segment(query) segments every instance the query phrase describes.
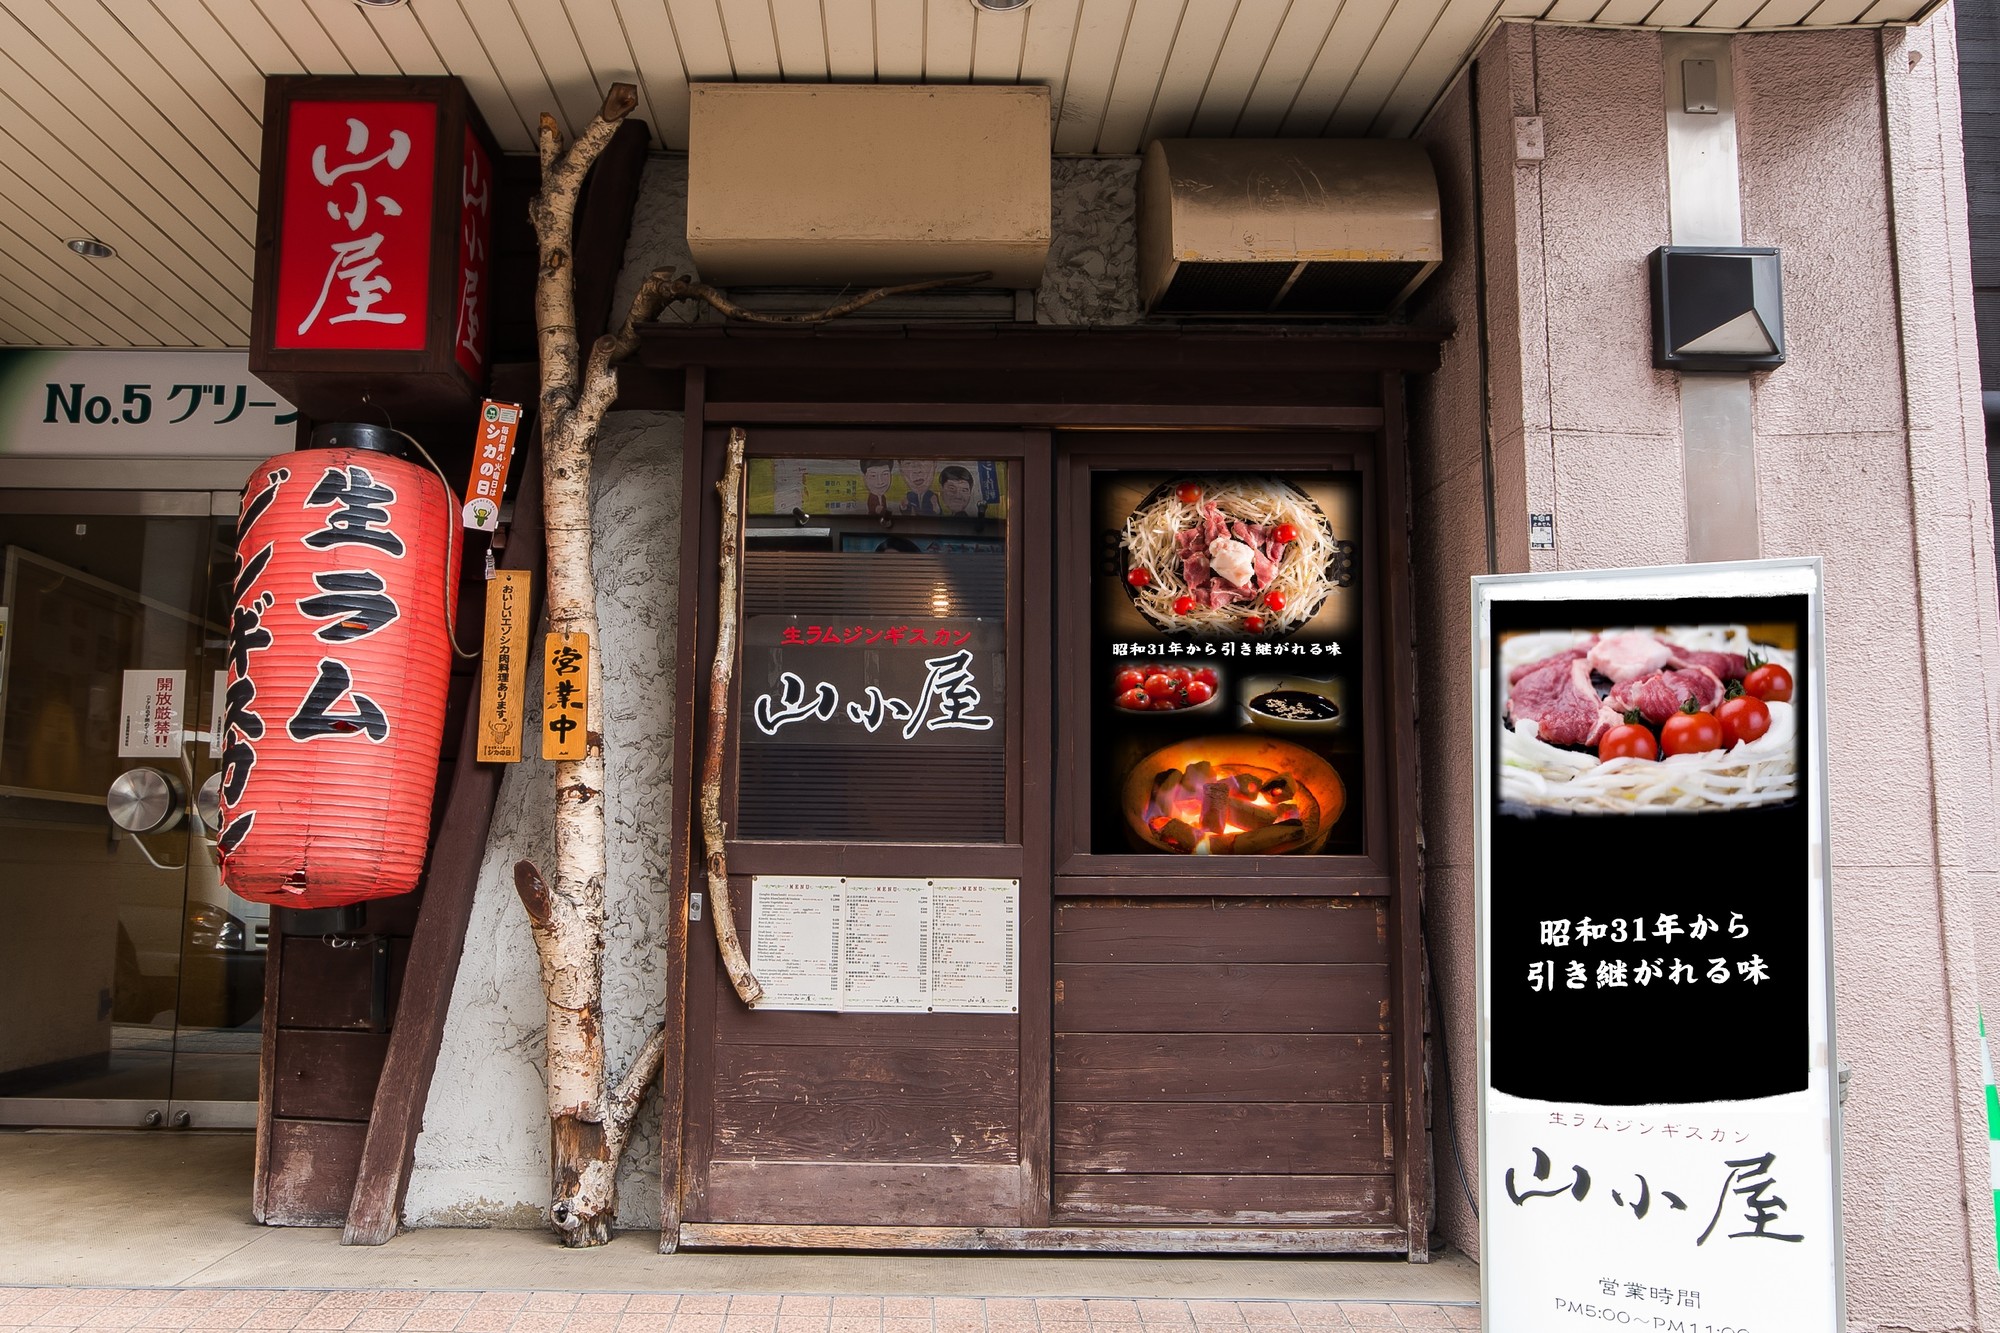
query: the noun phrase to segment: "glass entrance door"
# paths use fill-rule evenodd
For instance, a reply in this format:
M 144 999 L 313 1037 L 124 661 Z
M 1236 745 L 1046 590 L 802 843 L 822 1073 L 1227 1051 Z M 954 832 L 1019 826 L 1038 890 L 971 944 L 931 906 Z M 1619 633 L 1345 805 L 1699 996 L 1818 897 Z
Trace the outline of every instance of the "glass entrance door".
M 201 795 L 220 764 L 210 737 L 218 675 L 224 668 L 233 556 L 234 497 L 202 493 L 0 491 L 0 922 L 0 1123 L 213 1127 L 254 1123 L 268 911 L 223 889 Z

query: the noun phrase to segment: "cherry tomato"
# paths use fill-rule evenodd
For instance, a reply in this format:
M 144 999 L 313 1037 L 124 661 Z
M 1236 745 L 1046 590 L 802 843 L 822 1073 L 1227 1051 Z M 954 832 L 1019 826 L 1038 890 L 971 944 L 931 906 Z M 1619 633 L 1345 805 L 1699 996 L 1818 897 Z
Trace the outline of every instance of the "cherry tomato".
M 1775 663 L 1766 663 L 1755 668 L 1744 678 L 1743 687 L 1746 693 L 1767 702 L 1791 702 L 1794 683 L 1789 670 Z
M 1246 631 L 1254 634 L 1261 632 L 1264 627 L 1264 621 L 1262 617 L 1257 615 L 1248 615 L 1243 622 L 1243 626 Z
M 1193 680 L 1206 685 L 1213 691 L 1219 684 L 1219 675 L 1213 668 L 1203 667 L 1194 672 Z
M 1606 731 L 1599 742 L 1598 753 L 1601 760 L 1629 757 L 1650 760 L 1658 758 L 1658 749 L 1652 733 L 1647 726 L 1629 723 L 1613 727 Z
M 1134 688 L 1120 693 L 1115 700 L 1119 707 L 1135 710 L 1144 710 L 1151 707 L 1151 697 L 1142 689 Z
M 1197 483 L 1190 481 L 1180 483 L 1176 488 L 1175 494 L 1178 501 L 1186 505 L 1194 505 L 1201 500 L 1203 493 L 1202 487 Z
M 1156 701 L 1174 696 L 1178 691 L 1178 685 L 1165 673 L 1157 673 L 1147 677 L 1143 685 L 1144 692 Z
M 1191 670 L 1182 665 L 1177 665 L 1167 668 L 1165 674 L 1179 686 L 1184 687 L 1192 680 L 1193 674 Z
M 1661 748 L 1666 755 L 1706 752 L 1722 748 L 1723 742 L 1722 726 L 1714 714 L 1703 711 L 1677 713 L 1667 719 L 1661 730 Z
M 1195 598 L 1191 595 L 1184 594 L 1176 598 L 1173 604 L 1173 610 L 1176 615 L 1188 615 L 1195 607 Z
M 1143 567 L 1135 567 L 1127 572 L 1126 577 L 1127 584 L 1136 589 L 1143 589 L 1149 586 L 1152 581 L 1150 571 Z
M 1288 601 L 1280 590 L 1274 588 L 1268 590 L 1262 599 L 1265 606 L 1273 612 L 1282 611 Z
M 1118 672 L 1114 680 L 1114 693 L 1121 694 L 1143 687 L 1144 673 L 1137 669 L 1129 667 Z
M 1173 711 L 1185 706 L 1178 693 L 1151 698 L 1150 706 L 1154 711 Z
M 1189 706 L 1197 706 L 1210 700 L 1214 695 L 1214 689 L 1212 685 L 1197 679 L 1188 684 L 1186 691 L 1186 698 Z
M 1716 715 L 1721 726 L 1725 743 L 1732 746 L 1739 742 L 1753 742 L 1765 735 L 1771 726 L 1771 714 L 1765 702 L 1753 695 L 1745 694 L 1725 701 L 1717 711 Z
M 1280 523 L 1271 530 L 1270 536 L 1275 540 L 1284 544 L 1288 544 L 1297 540 L 1298 534 L 1295 525 L 1288 523 Z

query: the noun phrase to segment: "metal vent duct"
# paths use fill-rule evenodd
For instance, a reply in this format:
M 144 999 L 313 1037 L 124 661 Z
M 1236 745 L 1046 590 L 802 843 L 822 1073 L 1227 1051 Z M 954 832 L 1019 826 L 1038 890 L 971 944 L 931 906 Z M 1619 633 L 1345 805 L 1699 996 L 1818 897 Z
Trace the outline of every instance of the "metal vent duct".
M 1191 316 L 1383 316 L 1395 311 L 1442 261 L 1442 239 L 1435 171 L 1420 144 L 1387 140 L 1158 140 L 1146 152 L 1140 178 L 1139 257 L 1142 294 L 1149 314 Z

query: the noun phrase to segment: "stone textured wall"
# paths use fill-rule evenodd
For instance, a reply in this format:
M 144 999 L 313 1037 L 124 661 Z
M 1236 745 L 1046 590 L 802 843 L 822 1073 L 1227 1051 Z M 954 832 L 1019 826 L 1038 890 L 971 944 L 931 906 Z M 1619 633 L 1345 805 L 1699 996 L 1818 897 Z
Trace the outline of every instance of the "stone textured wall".
M 608 1053 L 615 1076 L 658 1018 L 663 1000 L 676 605 L 680 542 L 682 420 L 678 414 L 612 413 L 607 419 L 593 477 L 594 564 L 598 583 L 609 824 L 605 1003 Z M 409 1225 L 539 1226 L 548 1198 L 548 1137 L 543 1078 L 544 1011 L 534 950 L 511 880 L 515 860 L 552 858 L 552 766 L 532 757 L 512 767 L 503 780 L 404 1212 Z M 1127 323 L 1138 317 L 1134 212 L 1138 158 L 1059 158 L 1053 160 L 1055 237 L 1036 311 L 1038 323 Z M 686 158 L 663 154 L 648 162 L 612 308 L 620 319 L 646 273 L 663 265 L 694 273 L 685 245 Z M 621 1174 L 619 1220 L 626 1228 L 658 1225 L 658 1112 L 645 1107 Z M 528 698 L 540 700 L 539 672 L 527 684 Z
M 1843 1141 L 1847 1281 L 1852 1328 L 1934 1330 L 1993 1327 L 2000 1308 L 1979 1070 L 1978 1021 L 1978 945 L 1998 946 L 1994 754 L 2000 699 L 1991 523 L 1979 422 L 1950 10 L 1918 28 L 1740 36 L 1733 50 L 1745 243 L 1782 246 L 1789 363 L 1756 379 L 1754 407 L 1762 553 L 1818 556 L 1825 558 L 1837 1038 L 1854 1075 Z M 1676 377 L 1650 367 L 1644 256 L 1668 236 L 1661 54 L 1657 35 L 1510 24 L 1492 37 L 1477 62 L 1478 195 L 1483 205 L 1492 486 L 1499 571 L 1669 563 L 1687 558 Z M 1479 437 L 1456 395 L 1468 377 L 1460 345 L 1476 334 L 1461 269 L 1448 269 L 1428 299 L 1460 328 L 1438 381 L 1416 390 L 1418 585 L 1449 604 L 1420 621 L 1428 887 L 1456 1089 L 1469 1092 L 1474 1034 L 1468 910 L 1471 794 L 1463 720 L 1469 716 L 1464 576 L 1487 562 L 1463 528 L 1479 514 L 1468 481 Z M 1449 95 L 1426 127 L 1450 197 L 1472 189 L 1473 116 L 1464 91 Z M 1440 1147 L 1440 1216 L 1452 1241 L 1471 1248 L 1477 1236 Z M 1512 116 L 1544 118 L 1546 160 L 1515 162 Z M 1554 512 L 1556 549 L 1525 552 L 1527 512 Z

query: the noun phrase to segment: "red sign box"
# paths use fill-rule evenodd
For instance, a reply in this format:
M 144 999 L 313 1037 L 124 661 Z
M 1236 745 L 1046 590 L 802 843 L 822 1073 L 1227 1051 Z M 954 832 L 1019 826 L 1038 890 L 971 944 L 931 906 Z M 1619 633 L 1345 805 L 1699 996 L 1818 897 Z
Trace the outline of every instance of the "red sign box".
M 299 101 L 291 104 L 288 127 L 282 233 L 279 244 L 273 346 L 321 350 L 422 350 L 427 334 L 437 117 L 435 101 Z
M 476 383 L 484 380 L 488 317 L 491 304 L 489 284 L 494 181 L 490 160 L 478 138 L 469 127 L 465 133 L 458 234 L 458 269 L 454 353 L 457 362 Z

